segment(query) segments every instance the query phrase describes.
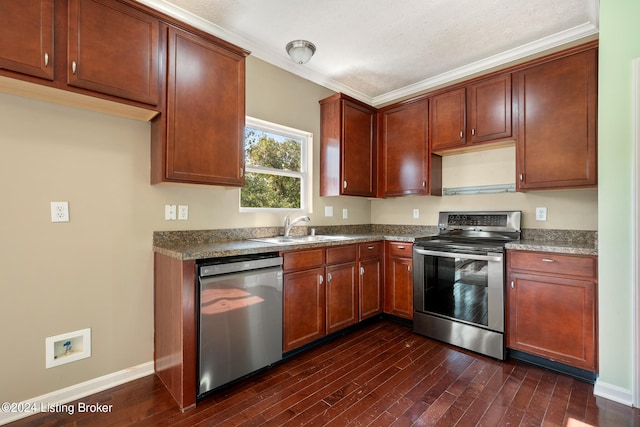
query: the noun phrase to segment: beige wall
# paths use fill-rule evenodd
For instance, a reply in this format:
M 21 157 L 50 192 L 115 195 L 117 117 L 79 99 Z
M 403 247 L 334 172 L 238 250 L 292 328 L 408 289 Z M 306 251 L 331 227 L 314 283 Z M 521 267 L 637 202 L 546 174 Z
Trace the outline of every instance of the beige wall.
M 0 315 L 2 351 L 1 382 L 0 401 L 21 401 L 153 360 L 152 232 L 156 230 L 207 229 L 281 225 L 283 214 L 244 214 L 237 213 L 238 189 L 176 185 L 149 185 L 149 124 L 0 93 L 0 180 L 2 184 L 2 209 L 0 259 Z M 526 227 L 596 229 L 595 190 L 483 196 L 419 197 L 373 201 L 350 197 L 318 197 L 319 100 L 332 92 L 251 57 L 247 60 L 247 114 L 314 133 L 314 207 L 311 224 L 416 223 L 434 225 L 438 210 L 464 208 L 524 210 Z M 92 331 L 92 354 L 91 358 L 45 370 L 45 337 L 91 327 Z M 464 155 L 445 158 L 445 183 L 463 184 L 471 179 L 458 170 L 469 170 Z M 488 155 L 475 153 L 472 163 L 497 162 L 507 169 L 492 180 L 512 176 L 508 149 Z M 67 223 L 50 223 L 49 205 L 51 201 L 69 201 L 71 221 Z M 188 204 L 189 221 L 164 221 L 164 204 Z M 535 206 L 549 207 L 549 222 L 542 224 L 527 220 Z M 334 206 L 335 217 L 324 217 L 324 206 Z M 419 208 L 422 216 L 416 221 L 411 218 L 412 208 Z M 349 209 L 349 220 L 342 219 L 342 209 Z M 570 220 L 564 212 L 580 214 Z

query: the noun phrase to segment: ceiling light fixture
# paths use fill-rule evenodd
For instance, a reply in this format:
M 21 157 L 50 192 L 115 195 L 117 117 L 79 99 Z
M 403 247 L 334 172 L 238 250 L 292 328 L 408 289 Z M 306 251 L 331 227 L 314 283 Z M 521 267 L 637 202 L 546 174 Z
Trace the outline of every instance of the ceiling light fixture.
M 286 50 L 289 55 L 293 61 L 299 64 L 304 64 L 308 62 L 316 51 L 316 48 L 314 44 L 308 41 L 304 40 L 295 40 L 290 42 L 286 46 Z

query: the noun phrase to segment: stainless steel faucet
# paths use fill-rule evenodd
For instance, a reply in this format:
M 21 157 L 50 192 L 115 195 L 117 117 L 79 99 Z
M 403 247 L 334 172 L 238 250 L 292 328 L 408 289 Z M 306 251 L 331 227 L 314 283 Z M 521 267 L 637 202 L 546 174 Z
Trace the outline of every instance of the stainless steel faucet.
M 284 236 L 287 237 L 290 235 L 291 228 L 297 223 L 301 221 L 309 222 L 310 220 L 309 216 L 304 215 L 299 217 L 292 220 L 291 219 L 291 214 L 285 217 L 284 222 Z

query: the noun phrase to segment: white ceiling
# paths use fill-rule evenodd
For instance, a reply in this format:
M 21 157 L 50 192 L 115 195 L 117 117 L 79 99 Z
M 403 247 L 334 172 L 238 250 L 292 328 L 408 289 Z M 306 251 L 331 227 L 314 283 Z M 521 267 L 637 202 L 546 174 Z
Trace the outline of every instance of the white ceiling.
M 451 82 L 579 41 L 597 38 L 598 30 L 599 0 L 282 0 L 137 0 L 250 51 L 258 58 L 336 91 L 345 93 L 375 106 L 386 103 Z M 316 44 L 317 52 L 307 64 L 299 65 L 290 60 L 285 51 L 285 44 L 296 39 L 306 39 Z

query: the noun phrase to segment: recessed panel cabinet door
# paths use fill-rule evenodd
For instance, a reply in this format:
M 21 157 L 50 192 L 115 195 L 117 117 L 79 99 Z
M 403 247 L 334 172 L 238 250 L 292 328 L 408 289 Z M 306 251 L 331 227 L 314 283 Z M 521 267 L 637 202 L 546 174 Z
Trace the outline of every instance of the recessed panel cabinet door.
M 517 149 L 518 190 L 596 186 L 597 160 L 596 148 L 597 94 L 597 51 L 592 49 L 587 51 L 575 54 L 526 69 L 517 73 L 518 87 L 519 125 Z
M 376 190 L 375 179 L 376 154 L 375 139 L 375 125 L 376 115 L 371 110 L 349 101 L 343 101 L 343 125 L 342 152 L 343 194 L 358 196 L 375 197 Z
M 466 106 L 465 88 L 460 88 L 432 97 L 430 103 L 430 142 L 432 151 L 438 151 L 445 148 L 450 148 L 464 146 L 466 142 L 465 135 Z
M 53 0 L 0 0 L 0 67 L 5 69 L 51 80 L 53 76 L 54 36 L 53 37 L 54 9 Z
M 325 291 L 323 267 L 291 273 L 284 274 L 283 295 L 283 352 L 289 351 L 323 337 L 326 331 L 325 320 Z
M 168 45 L 167 128 L 166 180 L 173 181 L 234 186 L 244 185 L 245 74 L 244 57 L 202 38 L 170 27 Z
M 428 105 L 427 100 L 403 105 L 381 112 L 381 180 L 380 189 L 382 197 L 389 197 L 407 195 L 427 195 L 429 191 L 427 179 L 428 167 Z
M 69 0 L 67 79 L 69 85 L 107 94 L 156 106 L 159 101 L 159 20 L 121 3 L 110 0 Z

